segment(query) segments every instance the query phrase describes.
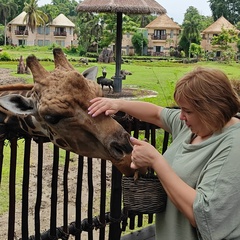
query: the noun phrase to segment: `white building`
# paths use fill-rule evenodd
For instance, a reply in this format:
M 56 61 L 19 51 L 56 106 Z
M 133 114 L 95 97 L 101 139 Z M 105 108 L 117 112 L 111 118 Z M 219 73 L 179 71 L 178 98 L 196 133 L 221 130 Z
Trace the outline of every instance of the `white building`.
M 7 24 L 7 37 L 9 44 L 17 46 L 21 45 L 32 46 L 46 46 L 55 43 L 63 47 L 65 47 L 77 44 L 77 38 L 74 32 L 75 24 L 73 23 L 63 14 L 58 15 L 52 22 L 46 24 L 46 26 L 38 26 L 33 33 L 28 29 L 26 29 L 26 24 L 23 20 L 26 15 L 26 12 L 23 12 Z

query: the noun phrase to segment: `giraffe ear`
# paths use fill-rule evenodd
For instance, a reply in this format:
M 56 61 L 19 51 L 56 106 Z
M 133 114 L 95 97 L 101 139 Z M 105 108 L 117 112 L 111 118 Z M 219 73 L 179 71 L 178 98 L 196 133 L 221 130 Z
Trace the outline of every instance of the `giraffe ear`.
M 0 104 L 2 107 L 15 114 L 34 114 L 36 111 L 35 105 L 32 99 L 31 98 L 27 98 L 21 95 L 17 94 L 11 94 L 4 96 L 0 97 Z
M 82 71 L 82 75 L 86 78 L 90 80 L 92 80 L 96 81 L 97 76 L 98 72 L 98 68 L 97 66 L 93 66 L 93 67 L 86 69 L 83 73 Z

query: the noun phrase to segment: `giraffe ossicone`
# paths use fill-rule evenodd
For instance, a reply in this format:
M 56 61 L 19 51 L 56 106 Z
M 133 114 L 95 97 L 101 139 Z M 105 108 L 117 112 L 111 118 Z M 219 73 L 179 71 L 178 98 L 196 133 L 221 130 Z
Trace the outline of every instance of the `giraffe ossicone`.
M 102 90 L 95 80 L 97 76 L 97 68 L 95 67 L 88 69 L 81 74 L 70 65 L 61 48 L 53 49 L 55 68 L 53 71 L 49 72 L 42 66 L 34 55 L 29 56 L 26 60 L 28 66 L 32 73 L 34 81 L 33 87 L 31 91 L 31 95 L 26 97 L 20 94 L 6 94 L 0 98 L 0 105 L 4 110 L 16 115 L 23 121 L 27 118 L 31 118 L 31 124 L 34 125 L 38 124 L 39 132 L 48 137 L 53 143 L 62 148 L 84 156 L 109 160 L 123 173 L 130 176 L 134 171 L 130 168 L 132 145 L 129 140 L 130 136 L 118 122 L 111 117 L 102 114 L 94 118 L 88 114 L 88 109 L 91 99 L 103 96 Z

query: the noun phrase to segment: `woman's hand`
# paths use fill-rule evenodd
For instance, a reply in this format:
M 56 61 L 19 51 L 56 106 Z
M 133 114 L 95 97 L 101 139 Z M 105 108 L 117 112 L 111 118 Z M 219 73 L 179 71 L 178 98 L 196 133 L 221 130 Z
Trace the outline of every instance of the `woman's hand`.
M 91 105 L 88 109 L 88 114 L 92 115 L 92 117 L 95 117 L 102 113 L 105 113 L 105 115 L 110 115 L 114 114 L 118 112 L 120 107 L 119 104 L 119 100 L 106 98 L 98 97 L 96 98 L 95 98 L 90 101 Z
M 154 168 L 154 163 L 156 163 L 157 159 L 161 156 L 157 149 L 155 148 L 150 144 L 145 141 L 142 141 L 132 137 L 131 136 L 130 140 L 133 145 L 132 157 L 130 158 L 132 159 L 131 168 L 135 169 L 147 167 Z

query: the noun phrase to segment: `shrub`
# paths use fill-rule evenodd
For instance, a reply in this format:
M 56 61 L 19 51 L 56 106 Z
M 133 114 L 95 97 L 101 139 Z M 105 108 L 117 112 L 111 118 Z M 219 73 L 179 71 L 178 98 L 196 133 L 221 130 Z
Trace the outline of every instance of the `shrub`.
M 99 54 L 97 53 L 91 52 L 87 52 L 86 55 L 86 57 L 94 58 L 98 58 Z
M 55 48 L 59 48 L 60 47 L 61 49 L 61 46 L 55 43 L 51 44 L 49 47 L 48 45 L 48 50 L 53 50 Z
M 63 49 L 66 54 L 73 54 L 77 53 L 78 49 L 77 47 L 73 46 L 69 46 Z
M 0 61 L 11 61 L 11 57 L 10 56 L 7 52 L 2 52 L 4 53 L 0 53 Z
M 78 49 L 79 53 L 79 56 L 85 56 L 87 52 L 85 49 L 84 47 L 83 49 L 83 47 L 79 45 Z
M 181 57 L 184 58 L 185 58 L 186 55 L 184 51 L 182 50 L 180 53 Z

